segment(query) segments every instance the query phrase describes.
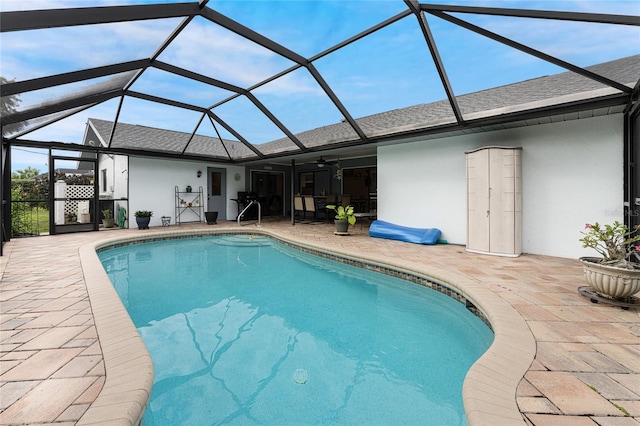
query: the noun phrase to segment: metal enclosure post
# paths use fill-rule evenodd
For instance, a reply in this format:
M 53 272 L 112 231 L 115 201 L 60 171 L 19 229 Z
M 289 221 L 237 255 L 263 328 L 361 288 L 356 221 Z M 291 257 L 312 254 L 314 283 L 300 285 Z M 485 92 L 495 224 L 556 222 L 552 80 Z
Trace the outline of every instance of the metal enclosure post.
M 295 159 L 291 159 L 291 177 L 290 182 L 291 180 L 290 197 L 291 225 L 295 225 L 295 208 L 294 204 L 295 186 L 296 185 L 295 178 L 296 173 L 295 172 Z
M 624 220 L 626 225 L 631 229 L 640 224 L 640 174 L 636 165 L 640 165 L 640 150 L 637 143 L 640 139 L 640 102 L 637 101 L 628 108 L 623 117 L 624 123 L 624 174 Z

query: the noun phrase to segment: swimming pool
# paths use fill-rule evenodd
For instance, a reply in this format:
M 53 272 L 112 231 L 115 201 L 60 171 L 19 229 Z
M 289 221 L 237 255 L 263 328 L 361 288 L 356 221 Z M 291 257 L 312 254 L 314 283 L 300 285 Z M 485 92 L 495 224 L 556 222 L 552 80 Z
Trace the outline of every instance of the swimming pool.
M 348 423 L 465 424 L 460 391 L 466 370 L 490 346 L 493 336 L 488 327 L 459 303 L 438 292 L 399 279 L 323 259 L 283 246 L 270 239 L 245 235 L 174 240 L 128 246 L 100 252 L 100 258 L 151 353 L 156 369 L 156 380 L 144 420 L 146 424 L 259 423 L 297 424 Z

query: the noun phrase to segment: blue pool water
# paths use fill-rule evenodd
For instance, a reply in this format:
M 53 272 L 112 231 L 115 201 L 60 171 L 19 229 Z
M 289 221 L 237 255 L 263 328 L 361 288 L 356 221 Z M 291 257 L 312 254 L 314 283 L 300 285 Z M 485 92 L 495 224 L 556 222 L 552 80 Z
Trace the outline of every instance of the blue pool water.
M 145 425 L 189 425 L 238 424 L 300 425 L 304 424 L 455 425 L 466 424 L 462 400 L 462 383 L 467 370 L 494 340 L 491 330 L 460 303 L 438 292 L 407 281 L 303 253 L 266 238 L 242 235 L 172 240 L 126 246 L 102 251 L 99 256 L 150 352 L 155 368 L 155 380 L 149 405 L 143 420 Z

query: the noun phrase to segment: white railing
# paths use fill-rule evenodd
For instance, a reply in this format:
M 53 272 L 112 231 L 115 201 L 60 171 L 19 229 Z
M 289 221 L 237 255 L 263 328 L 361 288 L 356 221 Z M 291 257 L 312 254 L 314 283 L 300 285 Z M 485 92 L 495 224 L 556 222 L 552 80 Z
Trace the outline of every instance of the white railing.
M 239 226 L 243 226 L 241 224 L 241 219 L 244 214 L 254 203 L 258 205 L 258 222 L 256 226 L 260 227 L 261 225 L 261 204 L 256 200 L 251 200 L 249 204 L 244 208 L 237 218 L 237 222 Z

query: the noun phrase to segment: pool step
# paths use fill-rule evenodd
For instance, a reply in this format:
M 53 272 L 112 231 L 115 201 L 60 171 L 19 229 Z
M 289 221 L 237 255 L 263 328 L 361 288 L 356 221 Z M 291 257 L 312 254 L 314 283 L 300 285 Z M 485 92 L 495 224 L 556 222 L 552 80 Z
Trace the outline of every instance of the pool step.
M 212 242 L 219 245 L 238 246 L 256 246 L 270 244 L 270 239 L 266 237 L 249 235 L 230 235 L 228 236 L 220 236 L 212 237 Z

